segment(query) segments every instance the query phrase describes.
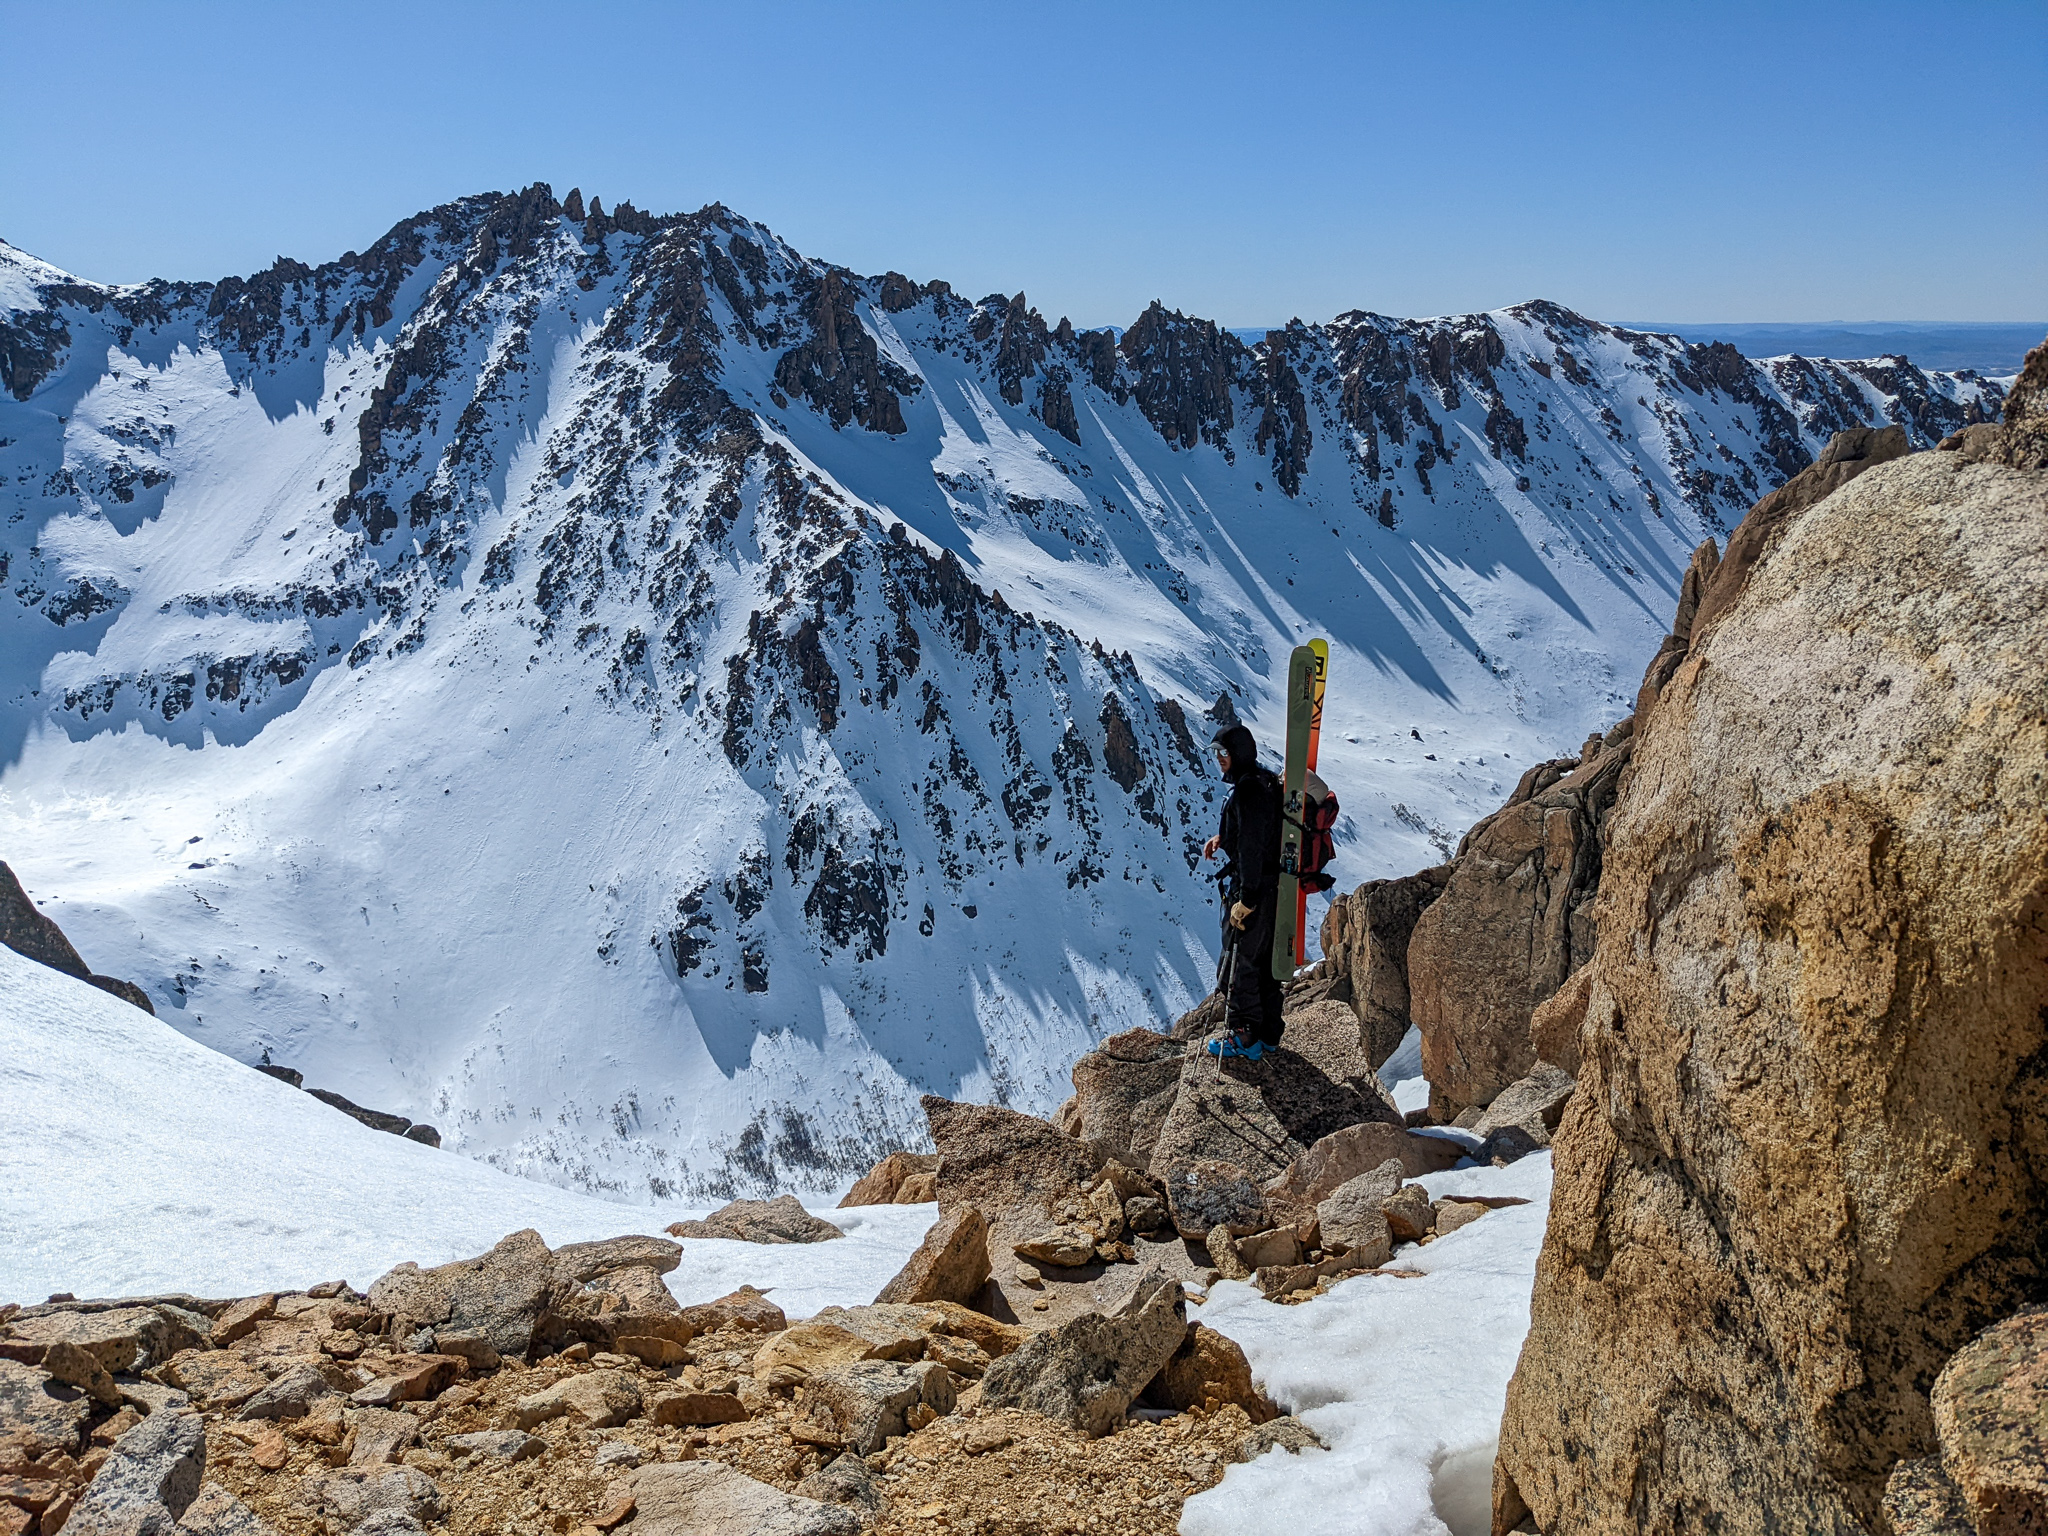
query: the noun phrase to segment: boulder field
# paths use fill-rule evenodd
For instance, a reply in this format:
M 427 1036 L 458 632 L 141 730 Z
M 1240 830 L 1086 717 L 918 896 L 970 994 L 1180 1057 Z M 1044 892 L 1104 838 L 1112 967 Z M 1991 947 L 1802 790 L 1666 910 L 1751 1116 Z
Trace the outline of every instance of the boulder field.
M 405 1532 L 850 1532 L 918 1529 L 938 1509 L 964 1530 L 1171 1532 L 1189 1495 L 1213 1486 L 1232 1462 L 1319 1444 L 1261 1393 L 1240 1347 L 1188 1315 L 1220 1278 L 1247 1279 L 1273 1300 L 1296 1305 L 1345 1282 L 1402 1284 L 1393 1252 L 1483 1218 L 1502 1201 L 1430 1198 L 1413 1178 L 1458 1162 L 1474 1139 L 1404 1125 L 1366 1061 L 1351 1010 L 1298 989 L 1287 1049 L 1231 1074 L 1185 1040 L 1107 1041 L 1064 1114 L 1114 1129 L 1093 1139 L 1003 1108 L 926 1099 L 934 1154 L 891 1153 L 847 1195 L 850 1206 L 932 1193 L 937 1216 L 923 1242 L 870 1305 L 834 1306 L 792 1323 L 769 1296 L 746 1287 L 709 1304 L 680 1306 L 665 1283 L 688 1241 L 821 1244 L 844 1234 L 790 1198 L 736 1201 L 663 1237 L 634 1234 L 550 1249 L 534 1231 L 513 1232 L 484 1254 L 428 1268 L 403 1262 L 360 1291 L 335 1280 L 299 1291 L 220 1299 L 178 1295 L 0 1305 L 0 1532 L 15 1535 L 205 1532 L 223 1536 L 385 1536 Z M 1118 1066 L 1132 1053 L 1178 1074 L 1155 1137 L 1133 1136 Z
M 550 1250 L 531 1231 L 512 1234 L 483 1256 L 430 1269 L 402 1264 L 360 1293 L 341 1282 L 227 1301 L 178 1296 L 0 1306 L 0 1531 L 16 1536 L 206 1533 L 210 1536 L 386 1536 L 419 1531 L 692 1533 L 774 1531 L 832 1536 L 916 1521 L 935 1504 L 992 1531 L 1017 1511 L 1072 1507 L 1076 1481 L 1112 1518 L 1107 1526 L 1074 1509 L 1076 1528 L 1171 1532 L 1182 1503 L 1236 1460 L 1315 1440 L 1259 1395 L 1237 1346 L 1188 1319 L 1181 1285 L 1153 1269 L 1138 1275 L 1119 1306 L 1035 1333 L 945 1300 L 830 1308 L 793 1326 L 767 1296 L 747 1288 L 701 1306 L 678 1306 L 661 1280 L 682 1253 L 676 1242 L 637 1235 Z

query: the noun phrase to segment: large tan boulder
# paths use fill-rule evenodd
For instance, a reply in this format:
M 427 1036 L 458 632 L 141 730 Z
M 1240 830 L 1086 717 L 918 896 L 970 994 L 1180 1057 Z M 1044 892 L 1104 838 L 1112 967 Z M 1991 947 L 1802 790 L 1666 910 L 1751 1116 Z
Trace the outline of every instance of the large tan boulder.
M 846 1235 L 840 1228 L 810 1213 L 794 1195 L 784 1194 L 767 1201 L 736 1199 L 701 1219 L 673 1222 L 664 1230 L 673 1237 L 734 1240 L 773 1245 L 800 1244 L 838 1239 Z
M 11 1342 L 40 1362 L 43 1352 L 60 1344 L 75 1345 L 90 1355 L 104 1371 L 118 1373 L 138 1372 L 168 1361 L 179 1352 L 203 1342 L 182 1309 L 166 1305 L 107 1307 L 96 1311 L 55 1307 L 30 1315 L 17 1315 L 11 1325 Z
M 1241 1168 L 1255 1185 L 1274 1177 L 1321 1139 L 1348 1126 L 1375 1121 L 1400 1127 L 1403 1118 L 1380 1083 L 1365 1050 L 1360 1025 L 1349 1004 L 1324 999 L 1289 1013 L 1280 1047 L 1255 1064 L 1224 1064 L 1202 1052 L 1190 1052 L 1181 1071 L 1172 1105 L 1151 1155 L 1151 1169 L 1173 1193 L 1181 1187 L 1181 1175 L 1198 1162 L 1222 1162 Z
M 1280 1416 L 1277 1408 L 1255 1385 L 1248 1360 L 1237 1342 L 1199 1323 L 1189 1324 L 1183 1342 L 1142 1393 L 1141 1401 L 1148 1406 L 1178 1410 L 1197 1409 L 1208 1415 L 1231 1403 L 1243 1408 L 1254 1425 L 1266 1423 Z
M 1368 881 L 1350 893 L 1332 898 L 1320 934 L 1326 968 L 1349 979 L 1352 1007 L 1362 1026 L 1364 1048 L 1370 1065 L 1377 1071 L 1398 1047 L 1412 1023 L 1407 951 L 1417 919 L 1448 885 L 1452 866 L 1445 864 L 1401 878 Z
M 770 1337 L 754 1355 L 752 1370 L 757 1383 L 772 1390 L 799 1385 L 815 1372 L 858 1361 L 877 1358 L 918 1358 L 925 1342 L 919 1337 L 913 1349 L 891 1352 L 853 1332 L 832 1323 L 812 1320 L 798 1323 Z
M 403 1338 L 418 1329 L 447 1327 L 459 1332 L 481 1334 L 501 1356 L 520 1360 L 544 1345 L 550 1324 L 575 1293 L 575 1282 L 557 1270 L 556 1259 L 535 1230 L 527 1229 L 509 1235 L 482 1256 L 423 1270 L 413 1262 L 402 1263 L 374 1282 L 367 1296 L 371 1309 L 391 1315 L 393 1335 Z
M 839 1203 L 839 1209 L 873 1205 L 918 1202 L 904 1199 L 905 1185 L 937 1171 L 938 1155 L 896 1151 L 888 1154 L 855 1183 Z M 912 1189 L 912 1194 L 925 1193 L 920 1189 Z
M 1982 1536 L 2030 1536 L 2048 1530 L 2048 1307 L 2033 1307 L 1986 1330 L 1955 1356 L 1943 1370 L 1931 1394 L 1943 1466 L 1959 1490 Z
M 741 1531 L 765 1536 L 857 1536 L 862 1524 L 855 1512 L 785 1492 L 714 1459 L 644 1465 L 606 1493 L 615 1506 L 629 1498 L 635 1536 L 730 1536 Z
M 1173 1101 L 1188 1048 L 1187 1042 L 1140 1027 L 1114 1035 L 1076 1061 L 1071 1074 L 1075 1090 L 1068 1130 L 1071 1135 L 1098 1141 L 1116 1156 L 1143 1170 L 1147 1165 Z
M 1109 1155 L 1100 1144 L 1065 1135 L 1048 1122 L 998 1106 L 967 1104 L 927 1095 L 922 1102 L 941 1159 L 936 1191 L 942 1219 L 969 1205 L 979 1212 L 987 1224 L 984 1246 L 992 1267 L 987 1290 L 975 1302 L 1005 1320 L 1020 1320 L 1032 1327 L 1049 1327 L 1097 1304 L 1091 1288 L 1104 1274 L 1104 1264 L 1094 1261 L 1053 1272 L 1060 1284 L 1043 1285 L 1039 1268 L 1015 1257 L 1015 1245 L 1032 1243 L 1052 1229 L 1074 1223 L 1098 1226 L 1104 1218 L 1089 1194 L 1098 1184 Z
M 981 1408 L 1020 1408 L 1036 1411 L 1098 1438 L 1120 1427 L 1129 1407 L 1182 1346 L 1188 1331 L 1180 1282 L 1159 1271 L 1147 1271 L 1124 1304 L 1109 1314 L 1094 1312 L 1078 1315 L 1057 1329 L 1039 1333 L 989 1367 L 982 1381 Z
M 1065 1218 L 1068 1202 L 1082 1199 L 1106 1159 L 1100 1146 L 1064 1135 L 1045 1121 L 998 1106 L 969 1104 L 927 1095 L 921 1101 L 941 1157 L 936 1189 L 942 1212 L 969 1204 L 981 1212 L 990 1226 L 992 1250 Z
M 1465 1155 L 1465 1145 L 1447 1136 L 1412 1130 L 1398 1124 L 1370 1122 L 1348 1127 L 1319 1140 L 1263 1185 L 1263 1191 L 1272 1201 L 1313 1206 L 1349 1180 L 1392 1159 L 1400 1162 L 1404 1177 L 1413 1178 L 1450 1169 Z
M 1530 1031 L 1532 1014 L 1592 955 L 1593 903 L 1602 874 L 1601 831 L 1635 746 L 1633 734 L 1589 754 L 1576 765 L 1545 764 L 1525 775 L 1514 799 L 1467 834 L 1443 894 L 1418 916 L 1407 951 L 1412 1016 L 1421 1033 L 1423 1069 L 1432 1087 L 1432 1107 L 1440 1121 L 1482 1106 L 1529 1073 L 1537 1061 Z
M 970 1304 L 990 1277 L 991 1262 L 988 1246 L 988 1226 L 978 1209 L 963 1203 L 941 1214 L 912 1256 L 875 1298 L 878 1303 L 907 1303 L 937 1301 Z
M 956 1402 L 956 1387 L 948 1369 L 934 1361 L 910 1362 L 871 1360 L 828 1368 L 813 1374 L 806 1385 L 806 1410 L 810 1416 L 833 1432 L 850 1452 L 865 1456 L 881 1449 L 885 1442 L 952 1412 Z
M 638 1382 L 625 1370 L 603 1369 L 569 1376 L 547 1388 L 519 1399 L 514 1407 L 520 1430 L 530 1431 L 538 1424 L 565 1415 L 593 1429 L 619 1426 L 640 1415 L 643 1404 Z
M 1608 830 L 1579 1086 L 1554 1140 L 1555 1184 L 1522 1356 L 1508 1394 L 1495 1477 L 1495 1528 L 1506 1531 L 1528 1515 L 1549 1535 L 1681 1529 L 1861 1533 L 1877 1525 L 1893 1465 L 1936 1450 L 1928 1386 L 1983 1319 L 2008 1314 L 2048 1284 L 2048 920 L 2048 477 L 1934 451 L 1876 465 L 1788 520 L 1661 690 Z
M 63 1390 L 47 1373 L 16 1361 L 0 1358 L 0 1442 L 23 1464 L 38 1463 L 59 1455 L 75 1455 L 82 1451 L 94 1410 L 94 1402 L 81 1392 Z

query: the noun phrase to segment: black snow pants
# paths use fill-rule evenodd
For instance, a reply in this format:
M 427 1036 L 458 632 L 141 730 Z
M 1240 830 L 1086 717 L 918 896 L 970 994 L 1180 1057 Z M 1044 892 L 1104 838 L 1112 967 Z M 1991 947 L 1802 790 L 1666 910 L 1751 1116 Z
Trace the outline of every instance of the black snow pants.
M 1275 939 L 1274 896 L 1270 896 L 1254 911 L 1242 932 L 1230 926 L 1227 910 L 1222 923 L 1223 950 L 1218 973 L 1218 988 L 1228 993 L 1228 1018 L 1232 1028 L 1270 1048 L 1279 1044 L 1283 1030 L 1281 981 L 1273 975 L 1273 952 Z M 1234 974 L 1232 968 L 1232 945 L 1236 948 Z

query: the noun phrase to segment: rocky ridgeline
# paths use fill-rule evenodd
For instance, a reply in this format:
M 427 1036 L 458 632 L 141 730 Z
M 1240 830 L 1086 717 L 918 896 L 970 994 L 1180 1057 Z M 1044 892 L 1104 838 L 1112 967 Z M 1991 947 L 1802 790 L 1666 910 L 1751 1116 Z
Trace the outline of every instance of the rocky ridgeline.
M 1549 304 L 1412 322 L 1356 312 L 1245 341 L 1157 303 L 1119 333 L 1047 319 L 1024 299 L 832 266 L 719 206 L 667 217 L 539 186 L 444 204 L 338 261 L 210 284 L 75 283 L 0 246 L 14 301 L 0 311 L 0 614 L 38 691 L 0 712 L 0 730 L 142 730 L 181 744 L 237 743 L 304 709 L 300 740 L 361 739 L 343 698 L 423 701 L 449 676 L 500 701 L 507 754 L 463 781 L 493 816 L 514 811 L 557 723 L 578 741 L 559 806 L 588 823 L 553 866 L 474 871 L 471 878 L 554 882 L 560 919 L 529 963 L 620 1020 L 686 1007 L 722 1077 L 680 1083 L 689 1115 L 657 1112 L 685 1058 L 610 1052 L 575 1106 L 559 1103 L 545 1030 L 485 1072 L 430 1072 L 416 1042 L 489 1033 L 488 986 L 459 981 L 433 1020 L 374 977 L 422 932 L 415 923 L 361 956 L 314 927 L 301 965 L 277 966 L 192 924 L 263 927 L 251 894 L 285 873 L 267 852 L 196 860 L 118 898 L 142 984 L 246 1060 L 280 1038 L 382 1064 L 376 1102 L 430 1104 L 467 1153 L 604 1190 L 704 1201 L 834 1183 L 918 1132 L 916 1094 L 983 1070 L 1001 1097 L 1042 1110 L 1060 1091 L 1039 1043 L 1167 1018 L 1189 972 L 1158 990 L 1155 961 L 1204 921 L 1195 868 L 1218 786 L 1199 747 L 1209 700 L 1253 704 L 1271 687 L 1268 587 L 1358 652 L 1393 658 L 1390 700 L 1458 697 L 1475 722 L 1569 704 L 1521 669 L 1532 631 L 1491 605 L 1442 621 L 1306 575 L 1336 550 L 1422 591 L 1432 558 L 1537 580 L 1536 623 L 1567 622 L 1590 679 L 1674 558 L 1811 460 L 1834 428 L 1897 422 L 1917 445 L 1989 421 L 1997 385 L 1905 362 L 1770 361 L 1603 325 Z M 1087 917 L 1091 967 L 1133 979 L 1106 1008 L 1044 935 L 999 936 L 990 893 L 1044 885 Z M 393 795 L 383 835 L 427 861 L 460 801 L 342 753 L 309 778 Z M 342 860 L 307 887 L 313 906 L 383 914 Z M 297 792 L 266 803 L 291 827 L 340 825 L 343 802 Z M 995 967 L 1034 1005 L 981 1009 L 961 978 Z M 720 837 L 669 842 L 675 804 L 715 803 Z M 419 727 L 427 759 L 474 745 L 450 711 Z M 814 1011 L 828 990 L 854 1020 L 857 1048 Z M 825 1062 L 799 1071 L 775 1040 L 824 1042 Z M 245 478 L 275 440 L 278 482 L 258 493 Z M 1464 802 L 1449 764 L 1419 792 Z M 614 833 L 623 858 L 600 872 L 585 859 Z M 442 881 L 428 902 L 460 906 L 470 888 Z

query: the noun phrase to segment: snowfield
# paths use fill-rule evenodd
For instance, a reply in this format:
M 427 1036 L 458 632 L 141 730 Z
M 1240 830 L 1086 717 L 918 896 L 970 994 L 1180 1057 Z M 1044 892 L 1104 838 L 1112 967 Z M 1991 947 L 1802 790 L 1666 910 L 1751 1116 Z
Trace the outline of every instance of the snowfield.
M 371 1129 L 302 1092 L 196 1043 L 123 1001 L 0 947 L 0 1237 L 0 1301 L 35 1302 L 62 1290 L 83 1297 L 181 1293 L 224 1298 L 344 1279 L 363 1289 L 400 1261 L 437 1264 L 480 1254 L 509 1233 L 531 1226 L 551 1246 L 639 1232 L 658 1234 L 667 1223 L 705 1214 L 704 1208 L 628 1206 L 506 1174 L 479 1162 Z M 667 1283 L 685 1305 L 712 1299 L 747 1283 L 767 1292 L 792 1316 L 871 1300 L 922 1240 L 935 1206 L 818 1210 L 849 1235 L 823 1244 L 787 1247 L 692 1239 Z
M 344 1278 L 362 1288 L 398 1262 L 440 1263 L 480 1253 L 511 1231 L 533 1226 L 550 1245 L 652 1231 L 701 1209 L 632 1207 L 510 1176 L 475 1161 L 372 1130 L 302 1093 L 201 1046 L 110 995 L 0 948 L 0 1276 L 0 1301 L 178 1292 L 226 1297 Z M 1268 1304 L 1249 1286 L 1222 1281 L 1190 1315 L 1241 1343 L 1264 1391 L 1313 1426 L 1332 1448 L 1231 1467 L 1218 1487 L 1189 1501 L 1180 1529 L 1194 1536 L 1461 1536 L 1486 1530 L 1491 1460 L 1505 1390 L 1527 1323 L 1528 1296 L 1548 1202 L 1549 1155 L 1507 1167 L 1459 1169 L 1422 1180 L 1433 1194 L 1526 1195 L 1533 1204 L 1498 1211 L 1426 1247 L 1401 1249 L 1393 1264 L 1426 1272 L 1421 1279 L 1359 1277 L 1300 1307 Z M 689 1239 L 668 1287 L 684 1305 L 712 1299 L 747 1283 L 765 1291 L 792 1317 L 870 1301 L 915 1248 L 937 1213 L 935 1206 L 819 1207 L 847 1238 L 788 1247 Z

